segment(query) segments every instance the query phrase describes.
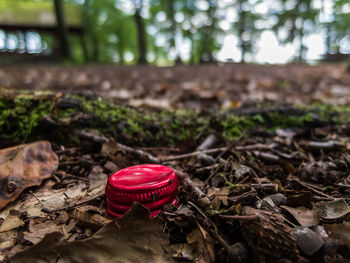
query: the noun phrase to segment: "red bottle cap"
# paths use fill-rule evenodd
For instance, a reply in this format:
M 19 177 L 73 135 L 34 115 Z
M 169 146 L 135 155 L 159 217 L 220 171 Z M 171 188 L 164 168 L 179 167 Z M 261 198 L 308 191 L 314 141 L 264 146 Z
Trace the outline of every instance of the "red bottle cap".
M 152 164 L 143 164 L 125 168 L 111 175 L 108 180 L 105 191 L 106 193 L 107 209 L 106 207 L 107 215 L 115 217 L 120 216 L 130 209 L 133 202 L 136 201 L 142 203 L 144 206 L 149 208 L 152 216 L 159 214 L 163 205 L 170 203 L 177 205 L 176 198 L 179 183 L 174 170 L 165 166 Z

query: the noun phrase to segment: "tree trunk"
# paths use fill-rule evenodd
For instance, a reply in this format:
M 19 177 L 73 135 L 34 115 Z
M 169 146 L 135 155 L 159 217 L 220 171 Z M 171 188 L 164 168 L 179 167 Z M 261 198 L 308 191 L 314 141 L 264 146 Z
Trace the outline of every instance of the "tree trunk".
M 90 45 L 88 45 L 89 40 L 89 33 L 90 33 L 92 29 L 91 22 L 91 16 L 90 12 L 91 6 L 91 1 L 89 0 L 85 0 L 83 6 L 82 10 L 83 22 L 84 20 L 83 27 L 83 35 L 81 39 L 81 43 L 83 52 L 84 60 L 86 62 L 91 62 L 92 58 L 91 56 L 91 52 Z
M 300 38 L 299 55 L 298 62 L 301 63 L 304 61 L 304 55 L 305 47 L 303 41 L 304 37 L 304 33 L 303 26 L 304 22 L 303 22 L 299 31 L 300 31 Z
M 175 13 L 174 2 L 176 1 L 167 1 L 168 7 L 168 16 L 171 24 L 170 29 L 171 33 L 170 46 L 175 49 L 176 57 L 175 62 L 177 65 L 182 63 L 178 48 L 177 49 L 176 42 L 176 35 L 177 27 L 175 17 Z
M 91 35 L 92 41 L 92 46 L 93 48 L 92 52 L 92 56 L 94 61 L 98 61 L 100 60 L 99 51 L 99 42 L 97 36 L 95 32 L 93 32 L 91 33 L 92 37 Z
M 71 52 L 71 48 L 69 43 L 69 39 L 68 30 L 65 21 L 64 16 L 63 1 L 61 0 L 54 0 L 54 8 L 56 17 L 57 29 L 57 34 L 59 42 L 61 54 L 63 58 L 71 58 L 72 54 Z
M 247 49 L 246 45 L 246 41 L 243 38 L 243 34 L 245 33 L 246 23 L 246 13 L 243 9 L 243 4 L 245 0 L 241 0 L 239 3 L 239 15 L 240 21 L 239 23 L 238 34 L 240 38 L 241 59 L 241 63 L 245 63 L 245 56 Z
M 138 6 L 135 6 L 135 12 L 134 16 L 137 29 L 138 43 L 139 56 L 138 59 L 138 64 L 147 64 L 146 56 L 147 52 L 147 45 L 146 34 L 144 25 L 142 17 L 140 13 L 142 6 L 142 1 L 140 1 Z

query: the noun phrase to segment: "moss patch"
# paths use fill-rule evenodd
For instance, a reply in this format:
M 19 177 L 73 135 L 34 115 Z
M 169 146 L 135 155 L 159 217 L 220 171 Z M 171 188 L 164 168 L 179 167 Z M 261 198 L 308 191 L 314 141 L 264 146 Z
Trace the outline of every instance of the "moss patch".
M 3 92 L 0 96 L 0 139 L 16 139 L 21 142 L 31 141 L 35 139 L 66 140 L 75 140 L 72 131 L 81 129 L 94 128 L 100 130 L 105 136 L 112 136 L 125 143 L 136 145 L 172 145 L 181 143 L 196 136 L 199 132 L 204 131 L 204 135 L 214 131 L 222 133 L 224 137 L 232 139 L 241 135 L 243 131 L 249 132 L 259 129 L 270 131 L 277 128 L 298 127 L 312 127 L 330 124 L 341 124 L 350 122 L 350 106 L 316 105 L 300 107 L 267 107 L 261 106 L 253 111 L 248 112 L 227 112 L 212 114 L 203 112 L 199 113 L 189 110 L 147 111 L 117 104 L 98 98 L 88 98 L 71 95 L 60 96 L 46 92 L 32 93 L 22 92 Z

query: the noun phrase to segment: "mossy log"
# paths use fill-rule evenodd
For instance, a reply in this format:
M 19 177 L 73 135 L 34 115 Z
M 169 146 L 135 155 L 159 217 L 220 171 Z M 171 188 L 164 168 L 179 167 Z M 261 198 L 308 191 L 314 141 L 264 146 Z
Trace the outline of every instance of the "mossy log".
M 255 104 L 228 111 L 213 113 L 203 111 L 197 112 L 190 110 L 173 110 L 159 111 L 139 109 L 123 105 L 119 105 L 96 96 L 80 96 L 62 93 L 17 91 L 1 90 L 0 95 L 0 146 L 6 146 L 41 139 L 45 139 L 59 143 L 77 142 L 77 137 L 75 132 L 84 129 L 96 129 L 106 136 L 111 136 L 122 142 L 130 145 L 147 146 L 166 146 L 178 144 L 194 138 L 199 134 L 204 135 L 214 132 L 220 133 L 226 138 L 230 139 L 240 136 L 244 130 L 247 134 L 258 131 L 270 133 L 279 128 L 305 127 L 310 128 L 319 126 L 344 124 L 350 122 L 350 106 L 318 105 L 305 106 L 283 105 Z

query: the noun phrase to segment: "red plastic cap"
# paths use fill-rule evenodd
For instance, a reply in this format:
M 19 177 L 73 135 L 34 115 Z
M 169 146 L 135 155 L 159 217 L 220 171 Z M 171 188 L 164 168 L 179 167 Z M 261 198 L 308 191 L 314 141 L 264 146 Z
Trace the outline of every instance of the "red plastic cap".
M 121 215 L 131 208 L 132 203 L 136 201 L 141 203 L 145 206 L 149 208 L 151 212 L 151 216 L 157 215 L 160 211 L 163 205 L 170 203 L 177 205 L 176 201 L 176 197 L 178 189 L 178 180 L 174 171 L 170 168 L 165 166 L 152 164 L 146 164 L 129 167 L 121 170 L 111 175 L 108 180 L 106 187 L 107 213 L 110 216 L 119 216 Z

